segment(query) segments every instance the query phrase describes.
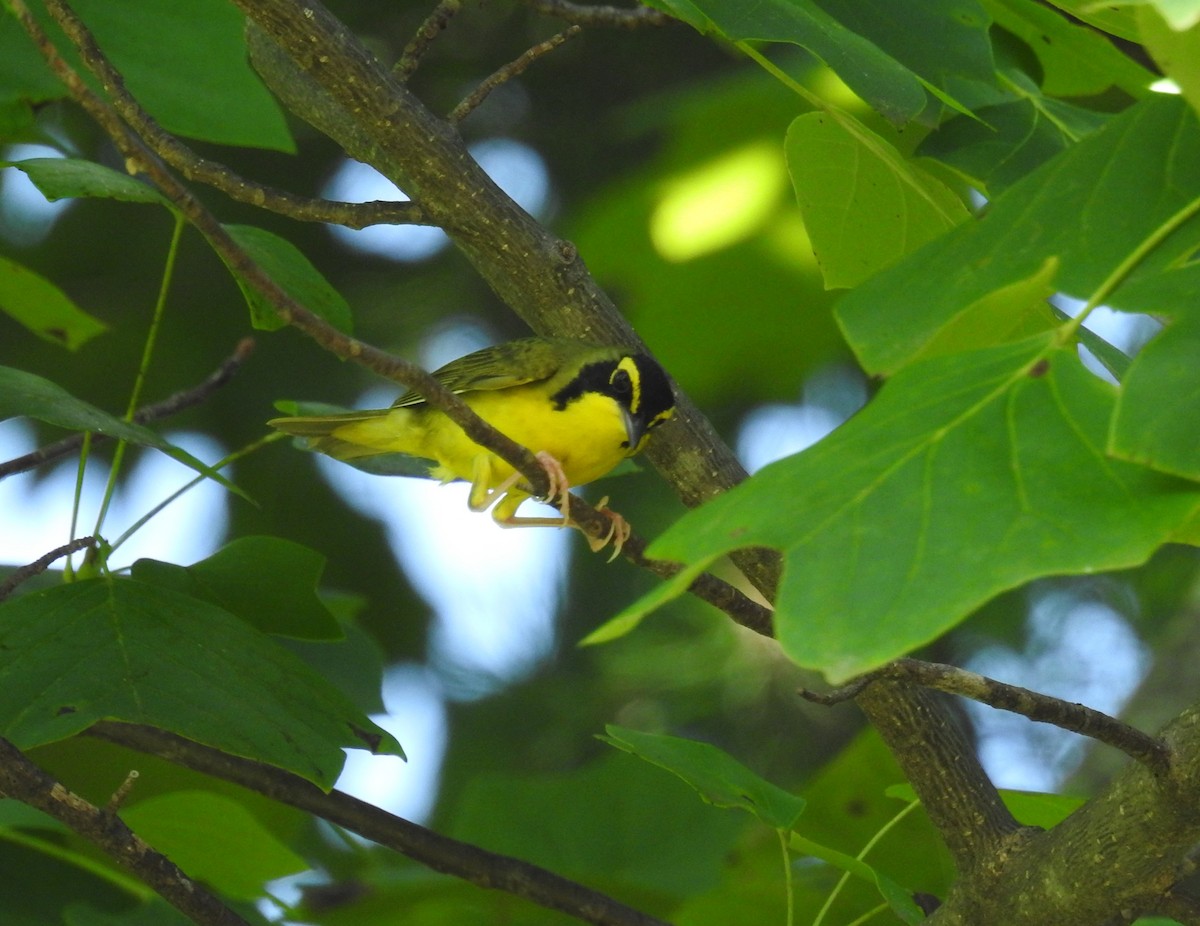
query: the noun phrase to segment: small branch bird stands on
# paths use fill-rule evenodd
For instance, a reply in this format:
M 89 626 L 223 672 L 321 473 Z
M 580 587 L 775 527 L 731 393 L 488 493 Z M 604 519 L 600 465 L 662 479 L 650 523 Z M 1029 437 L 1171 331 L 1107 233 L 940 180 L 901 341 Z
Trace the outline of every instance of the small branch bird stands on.
M 568 339 L 528 338 L 480 350 L 449 363 L 432 374 L 448 389 L 457 394 L 479 417 L 517 443 L 532 450 L 551 482 L 546 500 L 558 499 L 563 518 L 516 517 L 516 511 L 533 492 L 520 473 L 496 454 L 471 440 L 456 423 L 413 391 L 403 395 L 389 408 L 332 415 L 275 418 L 268 425 L 307 440 L 309 448 L 346 462 L 393 454 L 428 462 L 425 473 L 444 482 L 463 479 L 471 484 L 468 507 L 477 512 L 491 507 L 493 519 L 502 526 L 579 526 L 570 519 L 567 490 L 599 478 L 644 447 L 652 430 L 674 414 L 674 394 L 665 372 L 651 357 L 638 352 Z M 618 554 L 630 531 L 627 522 L 602 502 L 598 507 L 612 519 L 612 528 L 603 540 L 587 539 L 596 552 L 612 541 Z

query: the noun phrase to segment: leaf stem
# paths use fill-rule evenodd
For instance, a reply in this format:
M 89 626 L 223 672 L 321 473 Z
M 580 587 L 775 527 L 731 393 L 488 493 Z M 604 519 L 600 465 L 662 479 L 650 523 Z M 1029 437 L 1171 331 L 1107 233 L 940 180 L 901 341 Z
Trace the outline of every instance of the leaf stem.
M 784 868 L 785 881 L 786 913 L 785 921 L 787 926 L 794 926 L 794 911 L 795 903 L 793 875 L 789 849 L 788 830 L 778 828 L 777 833 L 779 839 Z
M 167 296 L 173 275 L 181 237 L 185 224 L 185 218 L 175 211 L 175 220 L 158 295 L 139 366 L 124 418 L 128 422 L 132 422 L 135 414 L 155 347 L 165 309 Z M 93 534 L 99 537 L 115 490 L 116 483 L 128 441 L 120 440 L 116 447 L 105 490 Z
M 192 488 L 209 477 L 200 475 L 195 477 L 175 491 L 149 510 L 117 538 L 109 547 L 110 554 L 129 539 L 149 521 L 168 506 Z M 288 436 L 282 432 L 274 432 L 257 440 L 226 456 L 211 467 L 214 471 L 218 471 L 264 446 Z

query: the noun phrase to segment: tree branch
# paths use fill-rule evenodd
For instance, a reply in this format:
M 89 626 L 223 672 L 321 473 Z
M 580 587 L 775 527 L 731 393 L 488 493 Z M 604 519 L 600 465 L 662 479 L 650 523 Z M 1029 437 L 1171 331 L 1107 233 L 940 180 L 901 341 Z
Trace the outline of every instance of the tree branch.
M 336 790 L 326 793 L 311 783 L 281 769 L 226 754 L 152 727 L 101 721 L 88 731 L 92 735 L 242 786 L 326 820 L 413 859 L 434 870 L 450 874 L 484 888 L 503 890 L 549 909 L 557 910 L 598 926 L 668 926 L 664 922 L 618 902 L 605 895 L 532 864 L 487 851 L 431 831 Z
M 412 202 L 375 201 L 364 203 L 350 203 L 300 196 L 243 178 L 226 165 L 203 158 L 166 130 L 142 108 L 126 88 L 122 76 L 101 51 L 90 31 L 75 17 L 74 26 L 68 34 L 85 64 L 102 83 L 114 109 L 148 147 L 189 180 L 206 184 L 222 192 L 234 200 L 266 209 L 299 221 L 330 223 L 356 229 L 379 224 L 432 225 L 420 206 Z
M 588 272 L 572 244 L 552 236 L 496 186 L 472 158 L 454 128 L 431 113 L 368 52 L 347 29 L 315 0 L 305 3 L 306 16 L 297 16 L 292 0 L 234 0 L 258 28 L 247 30 L 252 63 L 289 109 L 341 144 L 350 155 L 375 167 L 420 203 L 434 222 L 445 230 L 501 299 L 514 309 L 536 332 L 646 348 Z M 658 430 L 646 453 L 689 508 L 718 495 L 747 477 L 743 468 L 706 419 L 682 391 L 677 389 L 677 416 Z M 779 570 L 779 554 L 759 550 L 735 552 L 732 559 L 767 598 L 773 598 Z
M 162 401 L 145 406 L 134 413 L 132 420 L 140 425 L 170 417 L 185 409 L 200 404 L 231 379 L 254 351 L 254 342 L 252 338 L 243 338 L 232 353 L 216 370 L 200 383 L 188 389 L 177 392 Z M 0 464 L 0 479 L 29 470 L 67 455 L 81 447 L 85 438 L 84 433 L 76 433 L 17 458 Z M 93 445 L 111 439 L 100 432 L 91 432 Z
M 1161 741 L 1094 709 L 1008 684 L 952 666 L 912 659 L 899 659 L 840 688 L 824 694 L 801 692 L 808 700 L 824 704 L 833 704 L 856 697 L 868 686 L 882 679 L 905 682 L 963 697 L 1083 735 L 1117 748 L 1157 773 L 1165 772 L 1168 757 L 1166 747 Z
M 458 104 L 454 108 L 447 116 L 447 121 L 455 126 L 483 102 L 492 91 L 505 82 L 519 76 L 538 58 L 552 51 L 580 33 L 583 27 L 577 25 L 573 25 L 567 29 L 529 48 L 516 59 L 503 66 L 480 83 L 478 87 Z
M 1185 711 L 1160 732 L 1169 754 L 1166 774 L 1157 774 L 1140 763 L 1128 763 L 1107 788 L 1050 830 L 1030 837 L 994 864 L 985 877 L 968 878 L 958 884 L 929 922 L 931 926 L 969 926 L 994 920 L 995 911 L 1002 910 L 1005 926 L 1100 926 L 1110 921 L 1116 911 L 1142 914 L 1159 909 L 1176 884 L 1180 862 L 1200 840 L 1200 711 L 1199 705 Z
M 462 0 L 439 0 L 434 9 L 421 25 L 403 51 L 392 71 L 398 79 L 406 82 L 418 68 L 422 59 L 434 41 L 448 25 L 451 19 L 461 10 Z
M 20 584 L 29 579 L 44 572 L 55 560 L 86 548 L 94 548 L 97 542 L 95 537 L 88 536 L 74 539 L 68 543 L 54 549 L 33 562 L 15 569 L 0 585 L 0 601 L 5 600 Z
M 960 874 L 966 877 L 1004 857 L 1021 837 L 1021 827 L 1009 812 L 979 762 L 972 744 L 968 741 L 952 714 L 929 691 L 882 679 L 860 692 L 855 700 L 892 751 L 954 859 Z
M 527 6 L 541 13 L 559 18 L 580 26 L 598 26 L 630 29 L 645 26 L 660 26 L 675 21 L 666 14 L 643 6 L 627 8 L 599 5 L 587 5 L 574 3 L 569 0 L 524 0 Z
M 245 920 L 223 904 L 210 892 L 129 830 L 116 814 L 103 811 L 70 791 L 30 760 L 8 740 L 0 738 L 0 791 L 50 815 L 105 852 L 152 888 L 169 903 L 199 926 L 248 926 Z
M 480 419 L 462 400 L 422 368 L 339 331 L 296 301 L 248 256 L 213 215 L 199 201 L 127 127 L 107 104 L 96 96 L 61 57 L 30 14 L 23 0 L 13 0 L 12 7 L 52 68 L 67 85 L 73 96 L 104 127 L 129 164 L 136 164 L 156 188 L 174 204 L 187 221 L 195 227 L 231 269 L 267 299 L 281 317 L 335 355 L 360 363 L 383 377 L 420 392 L 427 401 L 447 414 L 474 442 L 496 453 L 523 474 L 535 494 L 544 496 L 548 489 L 548 477 L 530 450 L 519 445 Z M 711 576 L 693 587 L 700 594 L 712 589 L 714 606 L 733 606 L 742 619 L 764 626 L 770 626 L 766 611 L 729 585 Z M 104 58 L 85 26 L 63 0 L 46 0 L 47 7 L 70 40 L 91 43 L 93 57 Z M 567 495 L 571 517 L 593 538 L 607 538 L 612 521 L 577 496 Z M 661 564 L 658 569 L 675 569 L 671 564 Z M 644 549 L 644 545 L 635 544 L 634 549 Z

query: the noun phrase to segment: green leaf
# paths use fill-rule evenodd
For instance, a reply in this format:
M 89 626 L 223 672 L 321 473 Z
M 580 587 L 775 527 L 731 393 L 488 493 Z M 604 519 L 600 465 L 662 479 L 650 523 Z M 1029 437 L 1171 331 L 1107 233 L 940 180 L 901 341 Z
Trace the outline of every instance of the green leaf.
M 0 309 L 32 332 L 45 340 L 74 350 L 108 329 L 105 324 L 82 310 L 55 285 L 36 273 L 0 255 Z
M 304 663 L 241 620 L 212 605 L 169 590 L 130 579 L 109 578 L 63 585 L 15 598 L 0 605 L 0 731 L 23 749 L 63 739 L 106 719 L 149 724 L 234 755 L 246 757 L 289 770 L 328 790 L 343 765 L 343 747 L 401 754 L 399 744 Z
M 784 148 L 797 200 L 828 288 L 852 287 L 965 220 L 969 214 L 959 197 L 941 182 L 904 158 L 890 143 L 860 124 L 848 125 L 845 119 L 814 111 L 796 118 L 789 127 Z
M 219 473 L 176 445 L 172 444 L 147 428 L 115 417 L 73 396 L 60 386 L 34 374 L 8 367 L 0 367 L 0 421 L 17 416 L 26 416 L 71 430 L 96 432 L 143 446 L 155 448 L 244 498 L 248 498 L 243 491 Z
M 309 869 L 308 863 L 270 833 L 237 801 L 211 792 L 192 790 L 154 796 L 138 802 L 121 812 L 122 819 L 135 833 L 186 871 L 189 876 L 205 882 L 232 899 L 251 900 L 263 897 L 266 882 Z
M 1107 450 L 1115 456 L 1192 479 L 1200 479 L 1200 450 L 1194 438 L 1195 424 L 1200 417 L 1200 379 L 1195 362 L 1197 342 L 1200 337 L 1200 264 L 1193 263 L 1174 269 L 1140 275 L 1115 293 L 1112 301 L 1113 307 L 1168 319 L 1166 327 L 1139 351 L 1124 374 Z
M 153 583 L 214 604 L 264 632 L 311 640 L 338 640 L 344 636 L 339 624 L 317 595 L 317 587 L 326 562 L 325 557 L 309 548 L 281 538 L 258 536 L 249 536 L 234 540 L 206 559 L 187 567 L 146 559 L 133 563 L 132 574 L 135 579 Z
M 710 744 L 671 736 L 644 733 L 613 725 L 606 725 L 607 736 L 598 737 L 611 745 L 637 756 L 674 774 L 694 788 L 704 800 L 718 807 L 737 808 L 749 812 L 766 825 L 778 830 L 792 830 L 804 810 L 805 801 L 763 779 L 725 752 Z
M 1146 6 L 1138 11 L 1138 23 L 1144 45 L 1166 76 L 1174 80 L 1193 109 L 1200 113 L 1200 25 L 1194 24 L 1182 29 L 1177 29 L 1164 20 L 1163 15 Z
M 1153 10 L 1175 31 L 1185 31 L 1200 23 L 1200 3 L 1195 0 L 1119 0 L 1113 5 L 1135 7 L 1140 22 L 1142 13 Z
M 979 0 L 925 0 L 919 3 L 896 3 L 891 0 L 821 0 L 820 7 L 853 32 L 868 39 L 933 86 L 945 90 L 955 81 L 975 81 L 987 84 L 995 81 L 992 47 L 988 33 L 990 18 Z
M 1085 799 L 1059 794 L 1020 791 L 1001 789 L 1000 794 L 1007 808 L 1022 825 L 1050 829 L 1086 803 Z M 914 790 L 909 783 L 890 785 L 885 792 L 890 797 L 907 802 L 918 800 Z
M 697 3 L 692 0 L 649 0 L 648 4 L 682 20 L 706 35 L 716 35 L 730 42 L 749 41 L 785 42 L 805 48 L 834 70 L 849 87 L 877 111 L 892 121 L 905 122 L 925 108 L 927 99 L 921 81 L 916 75 L 870 41 L 848 29 L 810 0 L 770 0 L 749 4 L 741 0 L 707 0 Z
M 1135 43 L 1140 41 L 1139 34 L 1136 26 L 1135 11 L 1128 8 L 1122 8 L 1115 3 L 1098 3 L 1094 0 L 1050 0 L 1051 3 L 1071 16 L 1100 30 Z
M 916 357 L 941 328 L 989 293 L 1039 274 L 1051 257 L 1059 260 L 1058 290 L 1086 299 L 1108 280 L 1114 270 L 1182 209 L 1200 198 L 1200 125 L 1183 100 L 1156 94 L 1133 107 L 996 198 L 981 219 L 958 227 L 895 266 L 883 271 L 842 299 L 836 311 L 850 345 L 868 372 L 891 374 Z M 1154 251 L 1153 260 L 1166 261 L 1192 250 L 1200 238 L 1196 222 L 1178 230 Z
M 49 157 L 28 159 L 20 161 L 0 161 L 0 167 L 13 167 L 24 172 L 49 202 L 69 198 L 87 197 L 112 199 L 126 202 L 155 204 L 170 207 L 169 202 L 153 187 L 128 175 L 91 161 L 77 159 Z
M 1053 333 L 1016 343 L 923 361 L 899 373 L 861 413 L 809 450 L 766 467 L 739 486 L 680 519 L 647 550 L 649 556 L 686 563 L 686 572 L 618 616 L 640 615 L 683 589 L 694 573 L 725 553 L 742 547 L 769 546 L 784 552 L 785 566 L 775 613 L 776 633 L 786 653 L 800 665 L 821 670 L 835 682 L 862 673 L 938 637 L 999 592 L 1045 575 L 1083 573 L 1138 565 L 1183 527 L 1200 506 L 1200 488 L 1104 456 L 1114 392 L 1084 369 L 1073 349 L 1055 349 Z
M 0 10 L 0 102 L 9 105 L 19 103 L 36 104 L 66 96 L 66 88 L 46 66 L 40 55 L 15 17 L 4 5 Z
M 1037 57 L 1043 71 L 1041 89 L 1046 95 L 1061 97 L 1081 97 L 1098 95 L 1115 85 L 1136 99 L 1144 96 L 1157 76 L 1123 53 L 1100 32 L 1078 24 L 1035 0 L 983 0 L 996 24 L 1022 39 Z
M 1196 424 L 1200 419 L 1200 377 L 1197 370 L 1197 359 L 1200 355 L 1200 322 L 1172 323 L 1135 356 L 1125 380 L 1114 420 L 1108 448 L 1115 456 L 1165 472 L 1200 481 L 1200 444 L 1196 437 Z
M 220 0 L 81 0 L 73 5 L 124 78 L 128 90 L 169 132 L 220 144 L 241 145 L 294 152 L 294 143 L 278 104 L 249 65 L 244 38 L 245 18 L 236 8 Z
M 1051 100 L 1022 99 L 977 110 L 978 119 L 956 116 L 937 129 L 918 148 L 918 154 L 935 158 L 959 171 L 993 198 L 1053 157 L 1073 145 L 1083 136 L 1099 128 L 1105 120 L 1106 116 Z
M 296 300 L 343 332 L 349 333 L 352 326 L 351 310 L 345 300 L 295 246 L 277 235 L 252 226 L 229 225 L 224 228 L 259 266 Z M 276 330 L 286 324 L 267 301 L 234 268 L 230 268 L 249 305 L 253 326 L 263 330 Z
M 543 865 L 568 878 L 622 885 L 639 890 L 684 897 L 713 888 L 720 880 L 724 859 L 744 826 L 744 818 L 717 810 L 696 799 L 695 794 L 682 783 L 629 756 L 615 753 L 565 774 L 474 774 L 456 807 L 448 832 L 455 838 Z M 662 847 L 687 844 L 688 852 L 664 851 Z
M 195 922 L 154 894 L 146 903 L 135 908 L 114 913 L 98 909 L 91 905 L 73 904 L 63 909 L 61 918 L 66 926 L 193 926 Z M 258 922 L 253 917 L 250 922 Z

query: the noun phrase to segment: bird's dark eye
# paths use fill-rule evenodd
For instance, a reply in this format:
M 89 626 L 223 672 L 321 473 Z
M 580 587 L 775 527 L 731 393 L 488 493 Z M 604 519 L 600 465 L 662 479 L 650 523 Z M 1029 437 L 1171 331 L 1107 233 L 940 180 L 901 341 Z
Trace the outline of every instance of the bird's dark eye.
M 627 370 L 619 367 L 613 374 L 610 380 L 615 395 L 619 397 L 629 397 L 632 393 L 632 385 L 631 378 Z

